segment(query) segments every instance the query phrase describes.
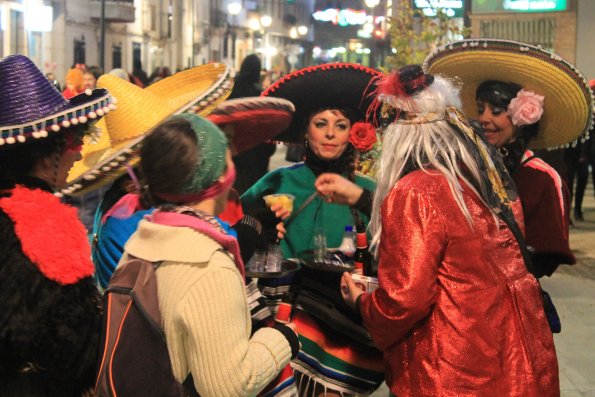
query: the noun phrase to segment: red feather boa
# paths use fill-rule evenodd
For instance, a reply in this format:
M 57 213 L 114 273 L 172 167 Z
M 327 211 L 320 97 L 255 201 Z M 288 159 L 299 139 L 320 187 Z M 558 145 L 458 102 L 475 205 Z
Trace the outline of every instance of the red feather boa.
M 76 209 L 61 203 L 59 199 L 50 193 L 39 189 L 29 189 L 22 186 L 18 186 L 11 190 L 11 196 L 0 198 L 0 207 L 14 223 L 14 230 L 21 243 L 23 253 L 33 262 L 46 277 L 63 285 L 73 284 L 85 277 L 93 275 L 94 271 L 86 230 L 78 218 Z

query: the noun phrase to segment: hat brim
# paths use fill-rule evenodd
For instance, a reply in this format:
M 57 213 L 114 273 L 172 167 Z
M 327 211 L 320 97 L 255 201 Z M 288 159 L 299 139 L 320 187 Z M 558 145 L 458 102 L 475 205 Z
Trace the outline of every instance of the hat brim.
M 119 141 L 101 149 L 84 151 L 83 158 L 74 164 L 70 171 L 66 188 L 62 189 L 63 194 L 78 196 L 106 185 L 125 173 L 128 166 L 134 166 L 139 162 L 140 147 L 143 140 L 154 128 L 171 116 L 185 112 L 193 106 L 197 106 L 199 115 L 206 116 L 212 109 L 229 96 L 233 85 L 228 81 L 231 77 L 231 70 L 223 64 L 210 64 L 200 66 L 177 73 L 144 89 L 161 98 L 164 105 L 173 110 L 160 117 L 153 119 L 150 126 L 133 138 Z M 102 134 L 107 134 L 105 124 L 101 124 Z
M 248 97 L 229 100 L 220 104 L 207 118 L 222 129 L 228 126 L 233 126 L 232 145 L 237 153 L 240 153 L 262 143 L 275 138 L 278 134 L 289 126 L 295 109 L 292 103 L 281 98 L 259 97 Z
M 429 55 L 424 62 L 424 69 L 429 73 L 462 81 L 461 96 L 464 112 L 468 118 L 477 118 L 477 107 L 475 97 L 477 87 L 483 82 L 489 80 L 496 80 L 515 83 L 544 97 L 544 112 L 539 124 L 539 134 L 528 146 L 533 149 L 554 148 L 563 146 L 578 139 L 592 127 L 593 107 L 592 93 L 586 80 L 576 68 L 556 55 L 539 48 L 514 41 L 480 39 L 482 40 L 464 40 L 441 47 Z
M 270 86 L 261 94 L 265 96 L 283 98 L 293 103 L 296 109 L 291 124 L 275 138 L 280 141 L 297 143 L 302 142 L 308 117 L 318 110 L 329 109 L 349 109 L 355 113 L 358 120 L 364 120 L 367 110 L 373 99 L 370 84 L 372 80 L 382 75 L 379 71 L 356 64 L 346 63 L 332 63 L 302 69 L 287 75 Z
M 25 124 L 9 126 L 4 126 L 0 128 L 0 147 L 10 147 L 14 144 L 24 143 L 28 141 L 46 137 L 52 134 L 59 133 L 62 128 L 67 128 L 97 121 L 101 119 L 105 113 L 109 112 L 109 107 L 113 99 L 110 93 L 104 89 L 99 88 L 92 90 L 88 90 L 70 99 L 67 106 L 62 108 L 58 111 L 42 119 L 32 121 Z

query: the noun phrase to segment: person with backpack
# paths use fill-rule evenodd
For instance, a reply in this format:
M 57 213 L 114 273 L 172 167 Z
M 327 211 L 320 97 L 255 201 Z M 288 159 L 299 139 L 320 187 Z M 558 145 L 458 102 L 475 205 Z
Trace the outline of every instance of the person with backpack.
M 158 126 L 145 138 L 141 151 L 141 167 L 146 184 L 141 195 L 157 209 L 140 222 L 137 230 L 126 244 L 124 255 L 110 282 L 105 294 L 106 310 L 103 331 L 106 349 L 101 356 L 97 388 L 98 395 L 143 396 L 193 395 L 208 396 L 253 396 L 266 387 L 298 352 L 299 342 L 291 326 L 278 324 L 260 329 L 251 335 L 250 309 L 244 288 L 244 268 L 237 241 L 215 217 L 222 212 L 235 176 L 235 170 L 225 136 L 217 126 L 197 115 L 181 114 L 170 118 Z M 114 323 L 109 315 L 121 309 L 122 287 L 127 282 L 132 285 L 127 311 Z M 157 352 L 159 346 L 144 342 L 150 340 L 141 336 L 153 331 L 162 332 L 167 355 Z M 149 372 L 143 370 L 166 366 L 166 370 Z M 157 305 L 146 305 L 156 297 Z M 135 320 L 151 318 L 143 323 Z M 162 390 L 169 385 L 168 392 Z

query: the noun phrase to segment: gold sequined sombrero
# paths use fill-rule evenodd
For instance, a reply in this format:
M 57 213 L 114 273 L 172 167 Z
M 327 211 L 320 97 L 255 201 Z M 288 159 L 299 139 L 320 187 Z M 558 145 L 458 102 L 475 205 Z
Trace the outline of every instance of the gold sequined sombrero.
M 458 79 L 462 82 L 461 95 L 464 111 L 467 117 L 473 118 L 477 116 L 475 93 L 478 86 L 483 82 L 489 80 L 496 80 L 515 83 L 544 97 L 544 113 L 539 122 L 539 134 L 529 145 L 533 149 L 561 147 L 579 139 L 587 139 L 589 130 L 593 127 L 594 97 L 587 81 L 577 68 L 557 55 L 535 46 L 512 41 L 491 39 L 472 39 L 455 42 L 438 48 L 426 57 L 422 68 L 428 73 Z

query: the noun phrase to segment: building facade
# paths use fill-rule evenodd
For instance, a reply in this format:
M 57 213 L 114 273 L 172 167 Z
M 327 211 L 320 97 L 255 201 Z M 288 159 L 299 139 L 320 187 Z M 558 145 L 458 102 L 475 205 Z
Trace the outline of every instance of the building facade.
M 225 62 L 238 68 L 243 57 L 251 53 L 260 53 L 267 68 L 282 68 L 286 71 L 308 61 L 313 33 L 310 23 L 314 0 L 60 0 L 0 0 L 0 56 L 19 53 L 29 56 L 44 72 L 54 72 L 59 81 L 74 64 L 102 66 L 106 72 L 115 68 L 122 68 L 129 72 L 140 66 L 149 75 L 155 68 L 168 67 L 173 71 L 213 61 Z M 104 1 L 105 41 L 101 57 L 102 17 L 102 5 Z M 295 36 L 296 28 L 301 27 L 302 35 Z
M 555 0 L 539 2 L 535 0 L 528 1 L 512 0 L 508 4 L 531 5 L 531 2 L 551 7 L 551 11 L 535 12 L 484 12 L 480 9 L 472 7 L 470 17 L 473 37 L 509 39 L 540 46 L 556 53 L 577 66 L 587 79 L 595 79 L 595 48 L 593 42 L 595 38 L 595 2 L 591 0 Z M 503 0 L 493 0 L 490 4 L 504 3 Z M 472 0 L 472 2 L 487 2 L 479 0 Z

